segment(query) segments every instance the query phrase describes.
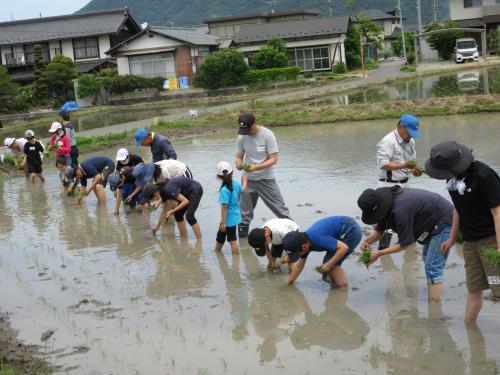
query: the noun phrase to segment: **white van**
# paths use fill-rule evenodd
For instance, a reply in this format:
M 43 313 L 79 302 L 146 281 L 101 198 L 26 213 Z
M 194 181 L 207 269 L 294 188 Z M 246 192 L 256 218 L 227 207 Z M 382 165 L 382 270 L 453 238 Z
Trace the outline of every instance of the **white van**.
M 456 45 L 455 49 L 456 53 L 456 63 L 459 63 L 467 61 L 479 61 L 479 55 L 476 41 L 472 38 L 461 38 L 456 40 Z

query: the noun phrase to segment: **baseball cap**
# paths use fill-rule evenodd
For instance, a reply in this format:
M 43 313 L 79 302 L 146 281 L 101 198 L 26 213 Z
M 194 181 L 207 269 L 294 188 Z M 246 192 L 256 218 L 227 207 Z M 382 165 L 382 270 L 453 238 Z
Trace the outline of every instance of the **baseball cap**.
M 241 135 L 247 135 L 250 133 L 250 129 L 251 125 L 255 123 L 255 118 L 252 114 L 248 113 L 244 113 L 239 116 L 238 120 L 239 128 L 238 134 Z
M 283 247 L 287 252 L 290 262 L 293 263 L 297 261 L 300 257 L 300 252 L 301 246 L 303 242 L 304 233 L 297 231 L 293 231 L 286 234 L 283 239 Z
M 142 204 L 143 204 L 151 200 L 152 199 L 155 192 L 158 191 L 158 186 L 154 184 L 150 183 L 145 185 L 142 190 L 141 193 L 143 197 L 139 203 Z
M 8 147 L 9 147 L 14 143 L 15 139 L 16 138 L 5 138 L 4 143 L 5 146 Z
M 35 134 L 34 133 L 32 130 L 26 130 L 25 133 L 25 137 L 26 139 L 33 138 Z
M 111 191 L 116 191 L 118 187 L 120 179 L 120 177 L 119 173 L 116 171 L 109 175 L 108 180 L 108 181 L 110 188 Z
M 139 129 L 134 133 L 134 137 L 136 142 L 136 147 L 140 147 L 142 142 L 144 139 L 149 133 L 149 132 L 147 129 L 143 128 L 140 129 Z
M 224 174 L 229 174 L 233 172 L 233 170 L 231 166 L 228 162 L 224 161 L 222 161 L 217 164 L 217 175 L 222 176 L 226 175 Z
M 59 129 L 62 129 L 62 124 L 58 122 L 53 122 L 49 130 L 50 133 L 54 133 L 55 132 Z
M 266 248 L 265 229 L 263 228 L 255 228 L 251 230 L 248 236 L 248 242 L 250 246 L 254 249 L 256 253 L 259 257 L 263 257 L 266 253 Z
M 136 178 L 136 185 L 145 186 L 152 177 L 153 177 L 155 169 L 155 164 L 153 163 L 140 163 L 134 167 L 132 175 Z
M 406 128 L 409 134 L 412 138 L 418 138 L 420 137 L 420 133 L 418 129 L 419 127 L 419 120 L 416 116 L 408 114 L 405 114 L 400 117 L 399 123 Z
M 116 156 L 116 161 L 124 161 L 129 155 L 128 149 L 122 148 L 118 150 Z
M 63 118 L 65 121 L 69 121 L 70 120 L 70 116 L 69 112 L 65 110 L 61 110 L 59 113 L 59 116 Z

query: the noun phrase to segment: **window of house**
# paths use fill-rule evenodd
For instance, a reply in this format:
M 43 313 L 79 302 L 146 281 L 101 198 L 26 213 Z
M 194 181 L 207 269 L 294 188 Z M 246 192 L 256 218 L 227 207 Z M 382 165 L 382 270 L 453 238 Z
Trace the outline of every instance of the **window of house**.
M 97 37 L 92 38 L 87 38 L 75 39 L 73 40 L 74 56 L 75 60 L 91 58 L 99 58 L 99 46 Z
M 309 71 L 330 69 L 329 47 L 312 47 L 310 48 L 293 48 L 288 50 L 288 66 L 299 66 L 304 71 Z
M 175 62 L 173 53 L 164 53 L 162 54 L 151 54 L 129 57 L 130 73 L 132 75 L 136 75 L 146 77 L 162 77 L 167 78 L 176 76 L 175 66 Z
M 464 8 L 478 7 L 482 6 L 482 0 L 464 0 Z

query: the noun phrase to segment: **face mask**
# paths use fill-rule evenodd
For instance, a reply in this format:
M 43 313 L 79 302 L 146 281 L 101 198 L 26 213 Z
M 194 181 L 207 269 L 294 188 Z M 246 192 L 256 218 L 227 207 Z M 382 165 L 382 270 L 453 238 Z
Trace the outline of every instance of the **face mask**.
M 464 195 L 466 189 L 466 185 L 464 181 L 466 177 L 462 178 L 464 179 L 458 180 L 455 178 L 451 178 L 451 179 L 447 181 L 447 186 L 446 186 L 449 191 L 457 191 L 460 195 Z
M 128 165 L 129 161 L 129 158 L 124 159 L 126 160 L 121 161 L 121 164 L 126 165 Z

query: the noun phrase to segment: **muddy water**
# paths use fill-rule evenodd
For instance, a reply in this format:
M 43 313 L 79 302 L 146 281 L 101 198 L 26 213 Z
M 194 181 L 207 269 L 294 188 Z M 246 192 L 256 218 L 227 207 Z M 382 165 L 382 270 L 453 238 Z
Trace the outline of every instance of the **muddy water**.
M 241 241 L 241 255 L 232 257 L 227 246 L 219 256 L 212 251 L 219 214 L 217 199 L 218 184 L 214 176 L 215 163 L 222 159 L 232 160 L 235 136 L 229 133 L 213 137 L 197 138 L 176 143 L 178 154 L 191 168 L 196 179 L 203 183 L 205 194 L 197 216 L 206 237 L 197 244 L 191 232 L 188 240 L 179 240 L 173 226 L 166 224 L 157 240 L 151 236 L 147 219 L 138 213 L 112 215 L 112 207 L 97 208 L 93 196 L 80 208 L 58 197 L 56 174 L 47 164 L 47 184 L 34 186 L 19 178 L 0 182 L 0 242 L 0 289 L 1 309 L 12 314 L 11 321 L 23 340 L 40 345 L 60 371 L 75 374 L 208 374 L 345 373 L 494 374 L 500 364 L 498 341 L 500 318 L 499 304 L 486 300 L 478 326 L 467 329 L 463 322 L 465 289 L 462 252 L 459 246 L 454 249 L 448 261 L 442 306 L 427 307 L 425 282 L 420 246 L 383 259 L 368 270 L 357 266 L 354 256 L 344 264 L 351 284 L 348 291 L 330 290 L 313 268 L 321 262 L 321 254 L 312 255 L 295 287 L 286 286 L 286 274 L 268 274 L 264 260 L 256 257 L 245 241 Z M 365 187 L 375 187 L 374 148 L 377 141 L 394 127 L 388 121 L 274 129 L 281 147 L 277 179 L 295 220 L 304 228 L 327 214 L 343 214 L 358 217 L 356 198 Z M 417 142 L 419 160 L 423 161 L 433 143 L 452 137 L 472 146 L 478 157 L 500 171 L 498 114 L 423 119 L 422 139 Z M 442 183 L 423 177 L 412 185 L 446 194 Z M 260 203 L 253 224 L 259 225 L 272 216 Z M 56 331 L 47 341 L 41 341 L 42 334 L 50 329 Z

